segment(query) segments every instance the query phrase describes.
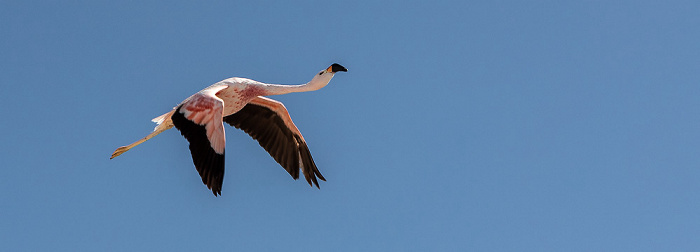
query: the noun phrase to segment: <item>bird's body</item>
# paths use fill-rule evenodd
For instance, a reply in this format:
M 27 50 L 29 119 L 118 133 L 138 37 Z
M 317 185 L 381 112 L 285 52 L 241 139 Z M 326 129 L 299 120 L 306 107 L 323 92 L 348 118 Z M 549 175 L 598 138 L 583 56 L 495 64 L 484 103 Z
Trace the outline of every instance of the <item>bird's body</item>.
M 326 181 L 316 167 L 303 137 L 292 121 L 285 107 L 279 102 L 263 96 L 318 90 L 326 85 L 337 71 L 348 71 L 336 63 L 320 72 L 308 83 L 300 85 L 288 85 L 268 84 L 244 78 L 230 78 L 211 85 L 186 99 L 171 111 L 153 119 L 158 125 L 151 134 L 129 145 L 120 147 L 112 155 L 111 159 L 121 154 L 172 127 L 176 127 L 188 141 L 194 164 L 207 187 L 220 196 L 224 171 L 225 137 L 224 122 L 243 130 L 259 142 L 262 147 L 297 180 L 301 168 L 308 183 L 318 187 L 317 178 Z

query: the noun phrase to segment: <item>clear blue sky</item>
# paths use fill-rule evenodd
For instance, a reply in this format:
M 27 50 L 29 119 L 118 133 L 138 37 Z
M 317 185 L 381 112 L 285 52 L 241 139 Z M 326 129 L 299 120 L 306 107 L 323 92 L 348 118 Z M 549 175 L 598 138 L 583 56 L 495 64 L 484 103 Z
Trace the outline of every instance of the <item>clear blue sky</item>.
M 202 4 L 184 2 L 4 1 L 0 3 L 0 82 L 2 86 L 0 160 L 0 251 L 599 251 L 698 251 L 700 247 L 700 6 L 697 1 L 488 1 L 482 2 L 454 1 L 236 1 Z M 318 191 L 301 180 L 295 181 L 251 138 L 235 128 L 227 128 L 226 173 L 221 197 L 212 197 L 194 169 L 185 139 L 172 129 L 110 161 L 112 150 L 147 135 L 155 126 L 149 119 L 162 114 L 193 93 L 219 80 L 236 76 L 274 83 L 303 83 L 335 61 L 349 68 L 321 91 L 273 97 L 284 102 L 306 138 L 319 169 L 327 179 Z

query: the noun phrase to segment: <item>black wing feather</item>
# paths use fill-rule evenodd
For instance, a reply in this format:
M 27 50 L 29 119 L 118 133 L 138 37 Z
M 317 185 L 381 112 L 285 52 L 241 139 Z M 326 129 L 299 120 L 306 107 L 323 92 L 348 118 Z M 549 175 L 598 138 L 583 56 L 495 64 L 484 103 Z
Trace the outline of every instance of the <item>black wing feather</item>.
M 216 153 L 212 147 L 207 137 L 205 126 L 196 124 L 186 118 L 180 110 L 181 106 L 176 109 L 171 118 L 174 125 L 189 142 L 189 148 L 192 156 L 193 162 L 205 185 L 213 192 L 215 196 L 220 195 L 224 177 L 225 159 L 225 155 Z
M 299 135 L 293 133 L 285 124 L 283 120 L 278 114 L 266 107 L 249 103 L 241 110 L 231 115 L 224 117 L 223 121 L 233 126 L 242 130 L 258 141 L 261 146 L 295 179 L 299 178 L 300 158 L 303 165 L 303 173 L 308 183 L 313 186 L 319 187 L 316 177 L 324 181 L 325 180 L 316 166 L 306 144 Z

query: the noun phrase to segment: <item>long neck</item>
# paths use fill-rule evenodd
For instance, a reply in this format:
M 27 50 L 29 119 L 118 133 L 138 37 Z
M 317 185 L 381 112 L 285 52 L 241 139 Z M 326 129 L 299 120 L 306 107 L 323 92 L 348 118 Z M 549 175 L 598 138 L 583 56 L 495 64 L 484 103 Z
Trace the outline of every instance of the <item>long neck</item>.
M 327 73 L 321 76 L 315 76 L 312 80 L 307 83 L 299 85 L 291 85 L 269 84 L 265 84 L 263 96 L 272 95 L 278 95 L 296 92 L 303 92 L 314 91 L 322 88 L 326 86 L 334 75 L 331 73 Z

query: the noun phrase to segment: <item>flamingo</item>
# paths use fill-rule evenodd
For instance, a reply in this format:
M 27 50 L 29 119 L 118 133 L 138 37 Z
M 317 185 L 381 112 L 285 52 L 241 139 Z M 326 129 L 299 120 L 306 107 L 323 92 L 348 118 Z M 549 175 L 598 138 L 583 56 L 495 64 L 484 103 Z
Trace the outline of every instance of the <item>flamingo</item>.
M 285 85 L 264 83 L 249 79 L 234 77 L 220 81 L 200 91 L 186 99 L 170 111 L 153 119 L 157 125 L 152 133 L 134 143 L 117 148 L 110 157 L 111 160 L 136 146 L 173 127 L 177 128 L 188 142 L 194 165 L 206 186 L 216 196 L 220 195 L 224 177 L 225 137 L 224 122 L 244 131 L 259 143 L 295 180 L 299 178 L 299 169 L 303 172 L 305 178 L 309 185 L 319 187 L 317 179 L 325 181 L 314 162 L 304 137 L 293 122 L 286 108 L 281 102 L 265 97 L 266 96 L 300 92 L 314 91 L 325 87 L 337 72 L 347 72 L 347 68 L 335 63 L 325 69 L 320 71 L 307 83 L 299 85 Z

